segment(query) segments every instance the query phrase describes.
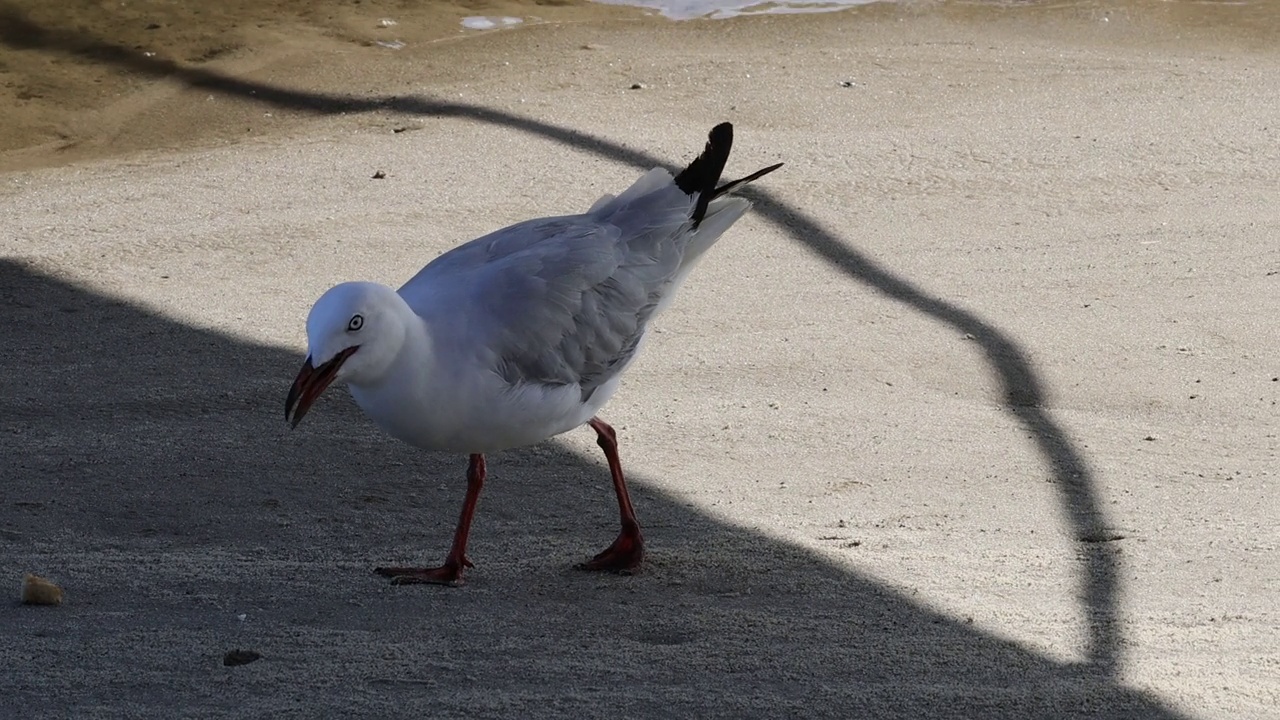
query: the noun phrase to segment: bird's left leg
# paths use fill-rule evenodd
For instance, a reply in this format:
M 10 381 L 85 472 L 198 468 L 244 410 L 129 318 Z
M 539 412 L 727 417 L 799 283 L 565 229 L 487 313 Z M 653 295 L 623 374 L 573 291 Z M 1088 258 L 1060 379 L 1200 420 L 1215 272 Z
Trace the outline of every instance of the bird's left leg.
M 458 586 L 463 584 L 462 574 L 463 568 L 473 566 L 466 554 L 466 547 L 473 518 L 486 475 L 485 461 L 483 454 L 471 454 L 469 463 L 467 491 L 452 545 L 443 565 L 433 568 L 395 567 L 379 567 L 374 570 L 379 575 L 391 578 L 393 584 L 442 584 Z
M 636 518 L 625 482 L 617 449 L 616 433 L 613 428 L 596 416 L 587 423 L 597 432 L 597 443 L 604 452 L 610 469 L 619 507 L 621 523 L 621 532 L 613 544 L 590 560 L 577 566 L 581 570 L 625 573 L 635 570 L 640 564 L 644 555 L 643 540 L 639 524 Z

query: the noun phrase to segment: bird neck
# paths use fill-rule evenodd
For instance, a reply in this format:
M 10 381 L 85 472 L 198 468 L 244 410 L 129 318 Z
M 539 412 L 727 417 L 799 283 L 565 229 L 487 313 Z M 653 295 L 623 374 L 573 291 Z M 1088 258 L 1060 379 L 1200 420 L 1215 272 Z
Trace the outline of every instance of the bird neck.
M 399 324 L 402 330 L 393 350 L 388 344 L 377 359 L 379 370 L 348 382 L 348 388 L 358 405 L 381 427 L 395 437 L 414 444 L 421 429 L 422 416 L 412 408 L 433 406 L 441 387 L 435 373 L 436 364 L 428 331 L 425 322 L 405 304 L 405 313 Z

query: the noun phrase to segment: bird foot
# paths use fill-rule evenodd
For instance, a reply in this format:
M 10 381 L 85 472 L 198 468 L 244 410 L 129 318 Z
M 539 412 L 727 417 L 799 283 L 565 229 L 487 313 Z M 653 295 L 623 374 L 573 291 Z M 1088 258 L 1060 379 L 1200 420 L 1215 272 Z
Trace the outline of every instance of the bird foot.
M 583 571 L 606 572 L 627 575 L 633 574 L 641 564 L 644 554 L 643 539 L 638 530 L 634 532 L 623 531 L 609 547 L 588 561 L 578 564 L 576 568 Z
M 433 568 L 420 568 L 397 566 L 375 568 L 375 574 L 392 579 L 390 584 L 397 585 L 422 584 L 434 584 L 458 587 L 465 583 L 462 577 L 462 571 L 464 567 L 473 567 L 472 563 L 464 557 L 461 563 L 449 558 L 442 566 Z

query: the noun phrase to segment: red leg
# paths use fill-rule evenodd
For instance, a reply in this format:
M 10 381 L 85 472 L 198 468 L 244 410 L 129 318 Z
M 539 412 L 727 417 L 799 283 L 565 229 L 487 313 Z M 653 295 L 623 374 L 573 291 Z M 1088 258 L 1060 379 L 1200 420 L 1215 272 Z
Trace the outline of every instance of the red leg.
M 598 434 L 597 442 L 604 452 L 609 465 L 621 516 L 621 532 L 611 546 L 588 561 L 577 566 L 581 570 L 629 573 L 639 566 L 643 557 L 643 540 L 625 482 L 617 449 L 616 433 L 613 428 L 597 417 L 593 417 L 588 423 Z
M 466 547 L 473 518 L 486 475 L 485 461 L 483 454 L 472 454 L 467 474 L 468 486 L 464 502 L 451 548 L 442 566 L 433 568 L 395 567 L 379 567 L 374 570 L 379 575 L 392 578 L 392 584 L 442 584 L 458 586 L 463 584 L 462 573 L 464 567 L 474 567 L 466 555 Z

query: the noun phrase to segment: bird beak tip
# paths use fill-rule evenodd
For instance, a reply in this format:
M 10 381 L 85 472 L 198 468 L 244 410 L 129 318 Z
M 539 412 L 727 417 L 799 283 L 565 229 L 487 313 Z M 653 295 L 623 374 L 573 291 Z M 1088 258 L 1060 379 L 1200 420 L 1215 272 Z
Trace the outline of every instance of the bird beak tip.
M 314 366 L 311 357 L 307 357 L 294 382 L 286 399 L 286 422 L 295 429 L 308 412 L 312 404 L 324 391 L 336 377 L 339 370 L 348 357 L 360 347 L 352 346 L 318 367 Z

